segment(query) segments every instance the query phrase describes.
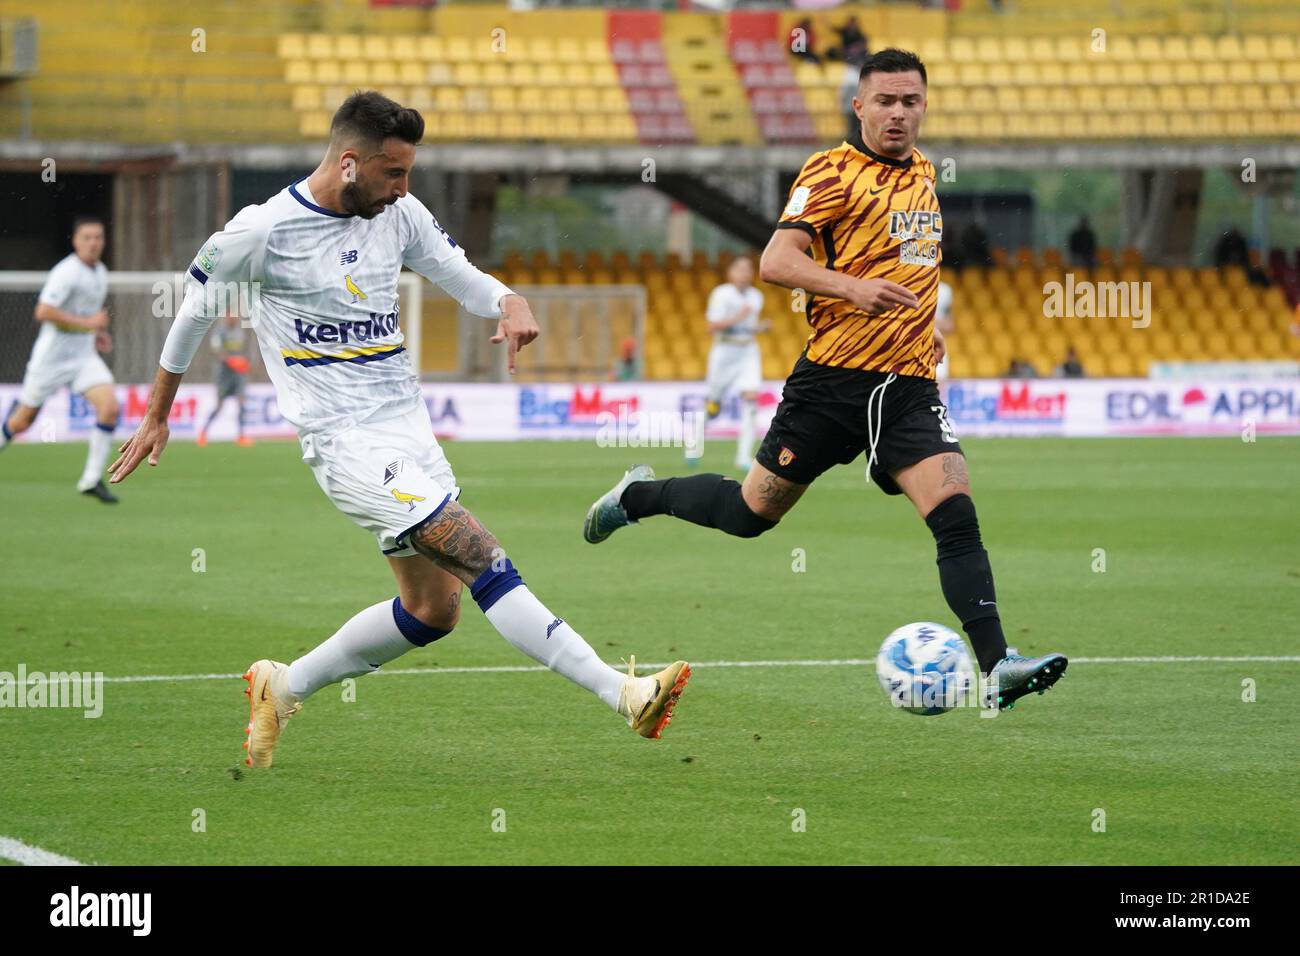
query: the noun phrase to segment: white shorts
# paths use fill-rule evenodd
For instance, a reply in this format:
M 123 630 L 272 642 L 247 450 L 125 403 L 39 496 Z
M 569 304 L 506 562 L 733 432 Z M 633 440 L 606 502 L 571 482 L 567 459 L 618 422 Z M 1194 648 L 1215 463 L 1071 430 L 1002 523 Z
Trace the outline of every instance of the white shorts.
M 710 400 L 720 402 L 727 394 L 734 393 L 757 392 L 761 386 L 762 374 L 761 355 L 757 343 L 735 344 L 717 342 L 713 345 L 709 353 L 707 376 L 707 393 Z
M 87 355 L 61 361 L 35 360 L 28 362 L 19 397 L 20 403 L 31 408 L 40 408 L 48 398 L 66 384 L 74 394 L 81 394 L 98 385 L 113 384 L 114 380 L 111 372 L 96 351 Z
M 418 553 L 406 543 L 407 534 L 459 496 L 460 491 L 448 462 L 435 436 L 423 401 L 411 411 L 376 421 L 366 421 L 329 435 L 307 432 L 299 434 L 304 458 L 327 497 L 356 523 L 375 534 L 383 554 L 400 558 Z

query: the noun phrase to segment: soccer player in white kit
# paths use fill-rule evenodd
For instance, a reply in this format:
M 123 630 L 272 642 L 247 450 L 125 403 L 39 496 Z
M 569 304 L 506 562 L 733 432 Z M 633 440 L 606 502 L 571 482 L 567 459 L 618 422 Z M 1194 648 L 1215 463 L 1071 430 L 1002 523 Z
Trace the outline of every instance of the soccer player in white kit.
M 626 676 L 603 662 L 576 631 L 533 596 L 493 535 L 457 501 L 461 491 L 432 429 L 398 323 L 397 282 L 404 263 L 441 287 L 473 314 L 499 319 L 493 343 L 508 342 L 510 372 L 514 372 L 516 351 L 539 332 L 526 300 L 473 266 L 425 206 L 407 190 L 424 124 L 421 116 L 374 91 L 349 96 L 332 119 L 329 149 L 316 171 L 257 206 L 246 207 L 205 244 L 189 268 L 186 297 L 167 338 L 146 417 L 110 468 L 111 482 L 124 480 L 144 459 L 156 465 L 168 439 L 167 416 L 179 382 L 231 288 L 247 290 L 253 327 L 283 415 L 298 428 L 303 456 L 329 500 L 374 535 L 397 580 L 398 596 L 362 610 L 320 645 L 288 665 L 263 658 L 249 666 L 248 765 L 269 767 L 282 728 L 309 695 L 330 684 L 365 673 L 448 634 L 457 623 L 463 583 L 493 626 L 515 647 L 593 693 L 645 737 L 658 738 L 691 672 L 682 660 L 652 676 L 635 678 L 633 657 Z
M 96 412 L 96 425 L 90 436 L 86 463 L 76 489 L 107 504 L 118 501 L 101 480 L 120 412 L 113 388 L 114 378 L 98 352 L 112 348 L 104 304 L 107 294 L 107 270 L 101 260 L 105 244 L 104 223 L 96 217 L 83 216 L 74 220 L 72 240 L 74 251 L 53 267 L 39 295 L 34 317 L 41 325 L 24 377 L 19 398 L 0 426 L 0 449 L 32 426 L 44 402 L 64 385 L 84 397 Z
M 753 286 L 754 269 L 751 260 L 742 256 L 732 261 L 727 270 L 728 281 L 711 291 L 705 315 L 715 338 L 708 359 L 706 387 L 706 413 L 709 420 L 720 414 L 722 400 L 729 394 L 738 392 L 741 402 L 741 421 L 738 433 L 735 466 L 746 471 L 750 465 L 753 447 L 758 394 L 762 377 L 761 355 L 755 337 L 767 327 L 760 320 L 763 304 L 763 294 Z M 686 447 L 687 466 L 697 466 L 702 456 L 705 419 L 697 416 L 693 442 Z
M 936 354 L 938 358 L 936 366 L 936 379 L 941 381 L 949 378 L 949 356 L 946 348 L 945 337 L 953 331 L 954 325 L 952 314 L 953 290 L 948 283 L 941 281 L 938 286 L 935 318 L 936 330 Z

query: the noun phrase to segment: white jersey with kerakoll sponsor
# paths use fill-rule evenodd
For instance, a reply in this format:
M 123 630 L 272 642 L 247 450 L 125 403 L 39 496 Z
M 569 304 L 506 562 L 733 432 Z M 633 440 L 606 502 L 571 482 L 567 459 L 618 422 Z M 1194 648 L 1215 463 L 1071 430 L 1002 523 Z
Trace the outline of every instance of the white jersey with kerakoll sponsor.
M 710 401 L 719 402 L 730 392 L 748 393 L 757 391 L 761 383 L 761 354 L 755 338 L 759 324 L 764 299 L 761 292 L 751 285 L 743 291 L 731 283 L 725 283 L 715 288 L 710 295 L 706 315 L 708 322 L 723 321 L 745 307 L 750 312 L 734 326 L 715 332 L 713 345 L 708 358 L 707 379 L 707 392 Z
M 213 320 L 231 306 L 230 290 L 251 286 L 249 315 L 283 415 L 299 429 L 303 455 L 323 491 L 340 510 L 375 535 L 384 554 L 404 557 L 415 553 L 406 540 L 410 531 L 437 513 L 460 493 L 453 474 L 436 440 L 398 322 L 398 278 L 404 264 L 439 285 L 474 315 L 500 317 L 500 300 L 511 290 L 474 267 L 419 200 L 408 194 L 370 220 L 335 212 L 316 205 L 304 178 L 260 205 L 245 208 L 205 244 L 189 268 L 191 285 L 164 348 L 161 365 L 171 372 L 184 373 Z
M 753 341 L 757 330 L 764 301 L 762 294 L 757 288 L 750 286 L 742 291 L 730 282 L 718 286 L 710 293 L 706 313 L 708 322 L 722 321 L 733 315 L 743 307 L 749 307 L 749 314 L 738 323 L 726 329 L 715 332 L 715 341 L 733 344 L 743 344 Z
M 47 320 L 42 323 L 25 373 L 20 402 L 31 407 L 40 407 L 50 395 L 66 384 L 79 394 L 96 385 L 112 383 L 112 376 L 95 348 L 95 333 L 87 331 L 63 331 Z M 107 269 L 101 261 L 89 266 L 72 252 L 53 267 L 38 297 L 38 302 L 79 317 L 88 318 L 104 308 L 108 288 Z
M 186 295 L 196 319 L 210 325 L 235 288 L 250 288 L 249 314 L 268 373 L 276 389 L 280 412 L 301 431 L 330 430 L 374 416 L 403 411 L 421 402 L 419 382 L 406 351 L 398 319 L 398 280 L 404 264 L 438 284 L 474 314 L 499 317 L 499 301 L 510 289 L 474 268 L 420 200 L 409 194 L 370 220 L 325 209 L 315 203 L 304 178 L 262 204 L 244 208 L 202 247 L 189 269 L 190 280 L 202 287 L 203 296 Z M 183 373 L 198 344 L 173 331 L 163 355 L 163 368 Z

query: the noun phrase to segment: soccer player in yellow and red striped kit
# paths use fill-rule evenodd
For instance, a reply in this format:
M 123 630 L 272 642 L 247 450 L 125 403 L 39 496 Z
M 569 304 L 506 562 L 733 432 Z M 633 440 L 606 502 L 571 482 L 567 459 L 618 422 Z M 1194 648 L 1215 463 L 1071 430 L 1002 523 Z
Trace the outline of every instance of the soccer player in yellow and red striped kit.
M 934 377 L 945 346 L 935 326 L 943 225 L 932 162 L 915 147 L 927 103 L 926 67 L 914 53 L 889 48 L 872 55 L 862 66 L 854 109 L 861 123 L 856 135 L 836 147 L 816 153 L 804 164 L 759 266 L 762 280 L 805 292 L 811 335 L 786 383 L 781 404 L 743 485 L 713 473 L 656 481 L 649 466 L 637 465 L 589 510 L 583 532 L 588 541 L 598 544 L 623 525 L 663 513 L 740 537 L 754 537 L 773 528 L 822 472 L 866 454 L 868 476 L 889 495 L 906 494 L 936 538 L 941 591 L 971 640 L 982 673 L 990 676 L 988 705 L 1006 709 L 1026 693 L 1047 690 L 1064 672 L 1068 662 L 1060 653 L 1030 659 L 1008 652 L 1000 621 L 990 564 L 982 543 L 965 460 Z

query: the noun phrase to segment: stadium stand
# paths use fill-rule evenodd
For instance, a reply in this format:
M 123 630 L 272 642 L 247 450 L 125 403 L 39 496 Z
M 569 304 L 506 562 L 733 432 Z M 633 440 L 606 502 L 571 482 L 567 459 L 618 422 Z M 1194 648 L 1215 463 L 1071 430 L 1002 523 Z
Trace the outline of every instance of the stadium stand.
M 1129 329 L 1126 321 L 1097 318 L 1044 317 L 1044 284 L 1065 281 L 1066 270 L 1054 249 L 1037 259 L 1029 249 L 1017 250 L 1014 264 L 944 273 L 954 286 L 958 331 L 949 337 L 954 377 L 998 377 L 1014 355 L 1023 357 L 1043 373 L 1056 366 L 1069 345 L 1075 347 L 1089 375 L 1146 376 L 1148 361 L 1223 361 L 1286 358 L 1300 361 L 1300 338 L 1287 331 L 1293 314 L 1281 284 L 1261 288 L 1248 284 L 1244 270 L 1166 268 L 1143 264 L 1133 249 L 1118 255 L 1103 247 L 1096 270 L 1070 268 L 1075 281 L 1151 283 L 1151 324 L 1141 335 L 1119 334 Z M 498 275 L 509 284 L 614 282 L 643 284 L 647 290 L 646 377 L 654 379 L 702 379 L 710 340 L 702 318 L 708 293 L 722 278 L 731 256 L 724 254 L 713 260 L 698 252 L 687 262 L 671 254 L 666 256 L 588 253 L 581 262 L 571 252 L 554 261 L 540 251 L 527 262 L 518 252 L 510 254 Z M 764 377 L 784 378 L 808 334 L 802 311 L 796 311 L 788 290 L 760 284 L 772 330 L 764 339 Z

